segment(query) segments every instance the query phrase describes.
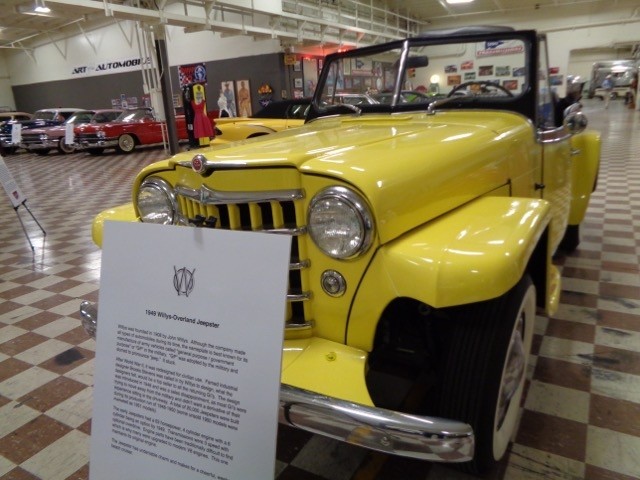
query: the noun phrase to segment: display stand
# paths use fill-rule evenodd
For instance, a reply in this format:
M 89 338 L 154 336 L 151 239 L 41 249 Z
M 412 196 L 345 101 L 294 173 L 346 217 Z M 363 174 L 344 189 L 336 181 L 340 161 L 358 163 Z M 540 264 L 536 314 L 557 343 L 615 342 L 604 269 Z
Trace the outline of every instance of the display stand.
M 14 211 L 15 211 L 21 226 L 30 246 L 32 251 L 36 250 L 35 249 L 31 241 L 26 228 L 22 220 L 18 211 L 19 207 L 22 206 L 24 207 L 43 233 L 43 236 L 46 236 L 46 232 L 34 215 L 28 207 L 26 203 L 26 199 L 19 205 L 14 207 Z
M 20 206 L 24 207 L 46 237 L 46 232 L 26 204 L 27 200 L 23 194 L 15 181 L 2 157 L 0 155 L 0 181 L 11 203 L 30 246 L 32 251 L 35 250 L 18 210 Z

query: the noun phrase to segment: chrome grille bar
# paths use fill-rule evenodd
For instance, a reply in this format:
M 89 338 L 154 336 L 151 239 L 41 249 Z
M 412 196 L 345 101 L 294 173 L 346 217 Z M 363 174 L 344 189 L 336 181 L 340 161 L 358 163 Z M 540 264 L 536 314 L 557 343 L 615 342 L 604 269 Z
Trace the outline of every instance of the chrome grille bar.
M 288 189 L 261 191 L 223 191 L 215 190 L 204 185 L 197 189 L 179 185 L 174 188 L 179 207 L 179 223 L 183 225 L 191 224 L 203 227 L 242 231 L 252 231 L 291 235 L 292 239 L 291 257 L 289 267 L 289 284 L 286 298 L 288 306 L 285 326 L 286 330 L 298 330 L 312 328 L 312 323 L 309 319 L 311 314 L 311 307 L 308 301 L 313 297 L 309 290 L 306 270 L 310 265 L 310 261 L 306 258 L 306 247 L 300 238 L 308 232 L 304 224 L 305 216 L 303 205 L 299 200 L 304 199 L 304 189 Z M 205 219 L 212 221 L 205 225 Z
M 204 185 L 198 190 L 180 186 L 175 187 L 176 194 L 186 197 L 205 205 L 219 205 L 230 204 L 253 203 L 276 201 L 294 201 L 304 198 L 304 191 L 300 189 L 264 191 L 252 192 L 242 192 L 238 191 L 230 192 L 215 190 L 209 188 Z

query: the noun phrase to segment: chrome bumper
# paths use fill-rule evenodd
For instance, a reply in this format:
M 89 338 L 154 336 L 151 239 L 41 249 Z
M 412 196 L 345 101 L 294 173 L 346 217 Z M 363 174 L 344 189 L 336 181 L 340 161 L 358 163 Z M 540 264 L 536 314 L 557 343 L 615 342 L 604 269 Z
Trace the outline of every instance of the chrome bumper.
M 85 149 L 96 148 L 107 148 L 116 147 L 118 144 L 118 139 L 117 138 L 113 139 L 104 139 L 98 140 L 94 139 L 90 141 L 86 140 L 81 140 L 74 143 L 74 147 L 79 150 Z
M 457 463 L 472 460 L 474 452 L 474 435 L 471 426 L 462 422 L 432 417 L 427 417 L 403 413 L 354 403 L 287 385 L 281 383 L 280 395 L 279 422 L 283 424 L 366 448 L 390 454 L 430 461 Z M 97 307 L 89 302 L 82 302 L 80 309 L 84 329 L 95 338 L 97 327 Z

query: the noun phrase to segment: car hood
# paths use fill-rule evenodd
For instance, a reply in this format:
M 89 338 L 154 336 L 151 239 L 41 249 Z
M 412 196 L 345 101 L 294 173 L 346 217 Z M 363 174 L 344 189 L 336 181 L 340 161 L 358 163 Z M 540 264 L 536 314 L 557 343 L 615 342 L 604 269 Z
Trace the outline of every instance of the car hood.
M 24 130 L 49 126 L 59 125 L 61 123 L 56 121 L 48 120 L 24 120 L 26 121 L 10 122 L 7 123 L 2 126 L 2 133 L 10 133 L 12 129 L 12 125 L 15 123 L 19 123 L 21 125 L 21 129 Z
M 39 135 L 43 134 L 54 135 L 64 135 L 66 131 L 66 127 L 63 125 L 57 125 L 53 126 L 34 128 L 29 129 L 28 134 L 33 135 Z
M 509 184 L 509 156 L 521 154 L 523 145 L 532 143 L 532 130 L 530 122 L 520 115 L 502 112 L 474 112 L 440 112 L 435 115 L 420 114 L 368 115 L 364 117 L 339 117 L 317 120 L 299 128 L 202 151 L 208 162 L 227 168 L 289 166 L 297 168 L 301 173 L 317 176 L 332 177 L 339 183 L 348 184 L 359 190 L 374 210 L 382 241 L 388 240 L 397 232 L 407 231 L 418 223 L 427 221 L 471 200 Z M 173 162 L 189 161 L 194 154 L 184 153 L 173 158 Z M 503 142 L 505 147 L 497 147 L 496 142 Z

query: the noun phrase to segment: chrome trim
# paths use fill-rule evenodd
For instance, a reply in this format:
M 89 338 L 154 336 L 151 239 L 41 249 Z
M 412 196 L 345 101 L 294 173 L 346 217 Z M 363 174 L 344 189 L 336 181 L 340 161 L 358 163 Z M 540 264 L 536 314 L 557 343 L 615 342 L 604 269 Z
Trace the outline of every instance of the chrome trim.
M 170 224 L 176 224 L 179 217 L 179 213 L 178 202 L 174 191 L 169 183 L 163 179 L 158 177 L 150 176 L 143 181 L 138 189 L 135 200 L 135 205 L 136 213 L 140 214 L 138 206 L 138 196 L 144 187 L 151 187 L 162 191 L 166 196 L 172 210 L 173 211 Z M 142 216 L 140 216 L 140 217 L 142 221 Z
M 289 268 L 289 270 L 300 270 L 311 267 L 310 266 L 310 260 L 302 260 L 302 261 L 290 263 Z
M 177 185 L 175 188 L 176 193 L 206 205 L 214 205 L 234 203 L 255 203 L 273 201 L 294 201 L 304 198 L 304 191 L 300 189 L 261 191 L 258 192 L 226 191 L 213 190 L 203 185 L 199 190 Z
M 287 293 L 286 298 L 288 302 L 305 301 L 310 300 L 312 295 L 311 296 L 311 292 L 305 291 L 306 292 L 291 293 Z
M 373 217 L 367 204 L 357 193 L 348 188 L 340 186 L 332 186 L 324 189 L 314 196 L 309 205 L 307 213 L 307 228 L 310 229 L 311 225 L 310 218 L 310 214 L 317 203 L 327 198 L 338 198 L 351 206 L 359 216 L 364 231 L 362 241 L 356 252 L 348 256 L 331 255 L 318 246 L 313 234 L 310 235 L 317 247 L 327 255 L 333 258 L 344 259 L 349 259 L 354 258 L 365 253 L 372 244 L 374 226 Z
M 552 130 L 538 130 L 536 139 L 538 143 L 546 144 L 553 143 L 558 143 L 566 140 L 570 138 L 571 134 L 568 133 L 564 127 L 558 127 Z
M 474 434 L 471 426 L 465 423 L 452 420 L 414 415 L 362 405 L 323 395 L 281 383 L 279 417 L 280 423 L 370 449 L 390 454 L 431 461 L 459 463 L 472 460 L 474 452 Z
M 82 317 L 82 324 L 85 330 L 90 336 L 94 338 L 96 337 L 97 327 L 98 314 L 96 305 L 90 302 L 86 301 L 82 301 L 80 305 L 80 313 Z
M 312 322 L 306 322 L 302 323 L 285 323 L 285 330 L 300 330 L 309 329 L 313 327 L 313 326 Z
M 307 234 L 307 229 L 306 225 L 301 227 L 291 228 L 278 228 L 261 230 L 259 231 L 269 233 L 276 234 L 282 234 L 296 236 L 301 236 Z

